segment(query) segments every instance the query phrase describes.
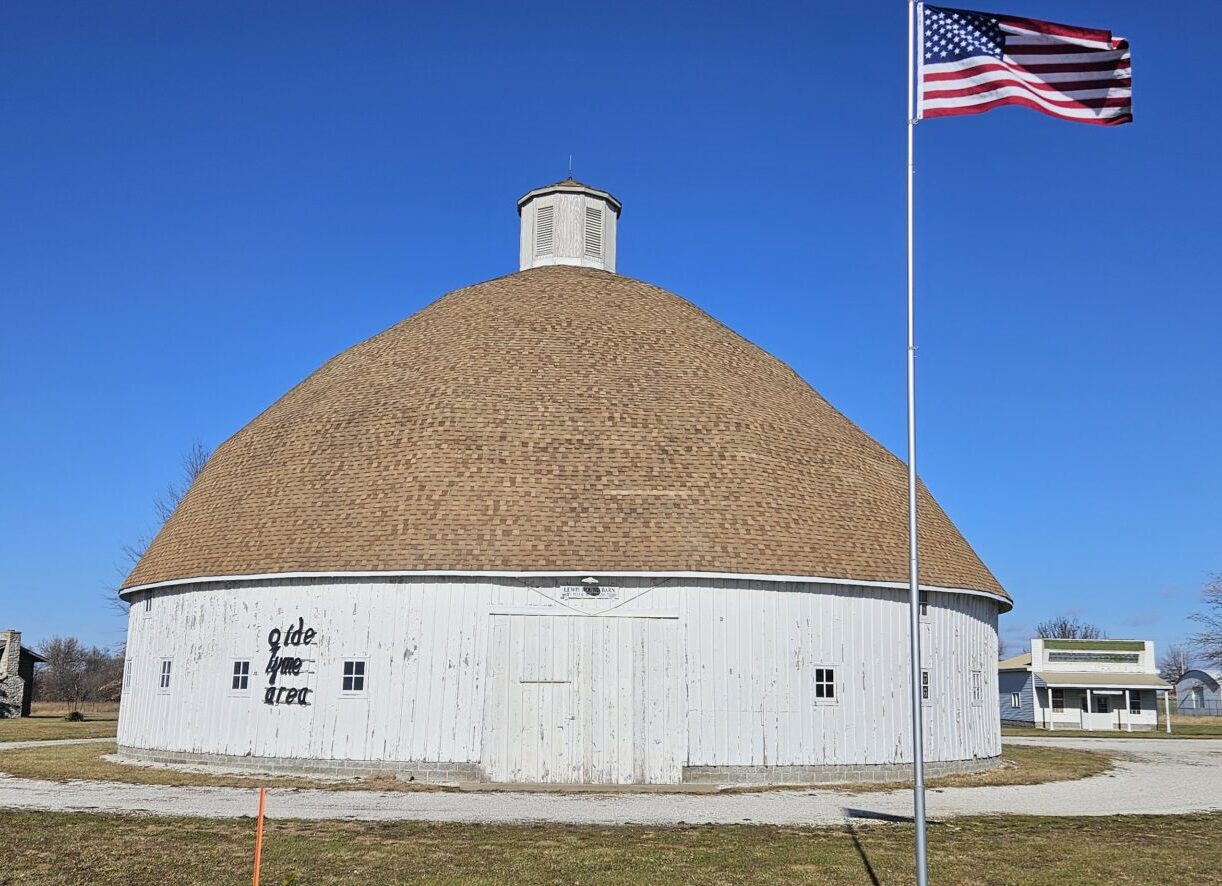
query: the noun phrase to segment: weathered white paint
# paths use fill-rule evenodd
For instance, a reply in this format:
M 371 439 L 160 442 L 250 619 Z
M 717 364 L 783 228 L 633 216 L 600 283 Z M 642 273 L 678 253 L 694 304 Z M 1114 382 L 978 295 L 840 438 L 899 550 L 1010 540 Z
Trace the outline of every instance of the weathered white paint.
M 570 265 L 597 268 L 614 272 L 616 267 L 616 236 L 620 205 L 608 193 L 578 184 L 561 184 L 533 190 L 519 201 L 520 225 L 520 269 L 554 265 Z M 552 235 L 549 248 L 545 251 L 539 251 L 538 224 L 540 209 L 551 213 Z M 587 247 L 588 212 L 597 213 L 601 226 L 601 247 L 592 254 Z
M 563 781 L 678 782 L 682 766 L 760 766 L 901 763 L 909 761 L 905 598 L 898 590 L 828 584 L 632 578 L 616 579 L 617 599 L 563 599 L 561 588 L 573 580 L 419 577 L 363 580 L 273 579 L 169 587 L 137 595 L 130 611 L 128 653 L 132 680 L 120 715 L 119 740 L 125 746 L 202 753 L 326 759 L 477 763 L 495 778 Z M 926 712 L 926 759 L 944 761 L 996 756 L 1001 750 L 996 704 L 996 601 L 982 596 L 931 592 L 924 647 L 933 690 Z M 300 678 L 284 678 L 282 683 L 311 689 L 309 706 L 263 704 L 268 631 L 298 622 L 318 631 Z M 343 660 L 367 660 L 367 693 L 353 696 L 340 692 Z M 814 698 L 815 668 L 835 667 L 836 700 Z M 251 687 L 245 694 L 230 690 L 233 661 L 251 659 Z M 163 657 L 174 661 L 170 690 L 158 691 L 156 673 Z M 977 701 L 972 679 L 983 681 Z M 147 613 L 141 599 L 153 595 Z
M 683 760 L 683 692 L 677 617 L 662 618 L 535 615 L 493 615 L 482 746 L 484 769 L 493 781 L 584 783 L 672 783 L 680 781 Z

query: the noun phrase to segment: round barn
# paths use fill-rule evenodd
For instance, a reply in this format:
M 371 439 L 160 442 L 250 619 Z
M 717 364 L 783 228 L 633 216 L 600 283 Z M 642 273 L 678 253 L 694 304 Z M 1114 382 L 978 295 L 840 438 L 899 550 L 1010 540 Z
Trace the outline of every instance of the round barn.
M 390 771 L 417 780 L 557 783 L 804 782 L 904 778 L 911 762 L 908 656 L 906 477 L 904 466 L 782 363 L 674 293 L 615 273 L 619 203 L 611 194 L 569 179 L 522 196 L 520 272 L 452 292 L 397 325 L 331 359 L 220 446 L 123 586 L 131 608 L 119 743 L 127 757 L 299 771 Z M 1011 606 L 1004 590 L 925 489 L 920 490 L 926 750 L 930 773 L 987 768 L 1001 751 L 996 704 L 997 616 Z

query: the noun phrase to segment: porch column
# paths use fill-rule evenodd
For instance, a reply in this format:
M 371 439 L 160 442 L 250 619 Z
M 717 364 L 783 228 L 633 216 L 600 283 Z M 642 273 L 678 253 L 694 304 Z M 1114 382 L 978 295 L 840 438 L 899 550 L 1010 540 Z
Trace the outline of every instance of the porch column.
M 1090 688 L 1086 688 L 1086 709 L 1083 715 L 1083 728 L 1087 730 L 1092 728 L 1088 725 L 1090 722 L 1090 716 L 1093 712 L 1092 697 L 1092 692 Z
M 1132 733 L 1132 713 L 1130 701 L 1130 691 L 1127 687 L 1124 691 L 1125 716 L 1127 725 L 1127 731 Z
M 1170 698 L 1169 691 L 1164 691 L 1163 694 L 1165 704 L 1166 716 L 1166 730 L 1167 734 L 1171 734 L 1172 731 L 1171 722 Z
M 1050 732 L 1055 730 L 1054 721 L 1053 688 L 1046 684 L 1045 690 L 1047 694 L 1048 707 L 1047 708 L 1047 726 Z

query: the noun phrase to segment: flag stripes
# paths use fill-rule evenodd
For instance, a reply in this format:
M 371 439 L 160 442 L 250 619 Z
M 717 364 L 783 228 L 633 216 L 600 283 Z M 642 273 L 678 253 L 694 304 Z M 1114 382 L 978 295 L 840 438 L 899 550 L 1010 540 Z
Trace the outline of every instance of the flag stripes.
M 1015 17 L 922 5 L 918 80 L 919 86 L 919 118 L 981 113 L 1005 105 L 1025 106 L 1061 119 L 1106 125 L 1132 122 L 1131 58 L 1128 43 L 1103 30 L 1082 28 Z

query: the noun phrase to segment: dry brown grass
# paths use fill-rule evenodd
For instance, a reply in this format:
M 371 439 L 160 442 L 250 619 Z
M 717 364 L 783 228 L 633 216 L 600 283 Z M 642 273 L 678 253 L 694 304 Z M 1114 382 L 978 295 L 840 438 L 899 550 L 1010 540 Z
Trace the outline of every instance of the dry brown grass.
M 1003 746 L 1001 766 L 985 772 L 947 776 L 927 780 L 927 789 L 937 789 L 955 787 L 978 787 L 1038 784 L 1076 780 L 1106 773 L 1113 768 L 1114 756 L 1094 751 L 1052 747 Z M 885 791 L 911 786 L 911 781 L 838 786 L 836 790 L 856 792 L 870 792 Z
M 266 828 L 262 883 L 306 886 L 417 884 L 503 884 L 607 883 L 644 886 L 668 884 L 910 884 L 913 830 L 907 823 L 812 829 L 755 826 L 609 827 L 273 821 Z M 1222 864 L 1217 840 L 1222 814 L 1205 815 L 1091 818 L 1003 817 L 962 818 L 929 826 L 931 880 L 936 883 L 1041 886 L 1075 884 L 1217 883 Z M 211 886 L 237 886 L 250 882 L 254 825 L 250 820 L 174 819 L 62 813 L 0 812 L 0 833 L 5 835 L 5 874 L 13 884 L 124 886 L 207 883 Z
M 336 790 L 396 790 L 401 791 L 444 790 L 440 787 L 403 782 L 388 774 L 358 778 L 329 780 L 300 777 L 282 777 L 263 775 L 236 775 L 186 771 L 164 767 L 118 763 L 104 758 L 116 752 L 116 745 L 107 743 L 35 747 L 0 751 L 0 771 L 16 777 L 55 781 L 86 780 L 139 784 L 184 786 L 310 788 Z
M 116 733 L 117 723 L 115 715 L 101 714 L 85 714 L 85 721 L 66 721 L 61 714 L 49 714 L 39 713 L 27 718 L 10 718 L 0 719 L 0 742 L 114 737 Z
M 27 748 L 0 752 L 0 771 L 19 777 L 57 781 L 80 779 L 140 784 L 251 787 L 262 785 L 284 788 L 312 788 L 336 790 L 381 790 L 400 791 L 445 790 L 441 787 L 403 782 L 389 774 L 340 780 L 254 775 L 225 775 L 114 762 L 104 758 L 115 752 L 115 745 L 98 743 Z M 1026 747 L 1006 747 L 1003 751 L 1003 765 L 988 772 L 934 779 L 929 782 L 930 789 L 955 786 L 991 786 L 1039 783 L 1077 779 L 1099 774 L 1111 768 L 1112 757 L 1098 752 L 1056 748 Z M 827 786 L 840 791 L 887 791 L 905 787 L 903 782 Z

